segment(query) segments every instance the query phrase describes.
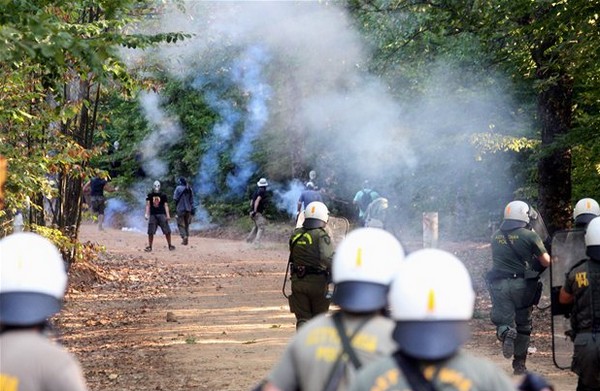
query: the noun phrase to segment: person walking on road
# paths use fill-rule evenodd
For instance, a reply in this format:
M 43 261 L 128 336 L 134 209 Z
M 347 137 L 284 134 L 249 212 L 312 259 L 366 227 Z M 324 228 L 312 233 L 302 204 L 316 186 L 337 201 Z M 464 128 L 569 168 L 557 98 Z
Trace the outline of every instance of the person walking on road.
M 589 222 L 585 235 L 586 252 L 588 257 L 575 264 L 568 272 L 559 294 L 559 300 L 561 304 L 572 305 L 570 317 L 573 328 L 574 348 L 571 370 L 578 375 L 577 391 L 600 391 L 600 217 L 595 217 Z
M 148 220 L 148 228 L 147 232 L 148 236 L 148 246 L 143 250 L 147 252 L 152 252 L 154 236 L 159 226 L 164 235 L 165 235 L 169 250 L 175 250 L 175 246 L 172 245 L 171 240 L 171 230 L 169 224 L 170 214 L 167 195 L 163 192 L 160 191 L 161 185 L 157 179 L 153 184 L 153 191 L 146 196 L 145 219 Z
M 35 390 L 58 391 L 88 391 L 80 363 L 75 356 L 58 344 L 49 339 L 48 334 L 50 330 L 48 319 L 60 311 L 67 283 L 67 275 L 64 262 L 56 246 L 46 238 L 32 232 L 22 232 L 7 236 L 0 241 L 0 387 L 1 391 L 22 391 Z
M 539 280 L 539 271 L 535 270 L 533 260 L 537 260 L 542 267 L 547 267 L 550 263 L 550 257 L 539 235 L 530 226 L 531 219 L 536 218 L 535 211 L 526 203 L 522 201 L 511 201 L 504 209 L 504 219 L 499 228 L 492 236 L 491 243 L 493 266 L 486 276 L 492 302 L 491 319 L 496 326 L 496 336 L 502 343 L 502 353 L 506 359 L 513 358 L 512 364 L 515 375 L 526 373 L 526 360 L 532 328 L 532 310 L 539 300 L 541 293 L 541 284 Z
M 257 188 L 252 195 L 250 203 L 250 216 L 254 224 L 253 228 L 246 238 L 247 243 L 252 243 L 256 246 L 259 246 L 263 234 L 267 223 L 264 213 L 268 202 L 268 194 L 267 192 L 268 182 L 265 178 L 261 178 L 257 183 Z
M 92 211 L 97 215 L 98 230 L 102 231 L 104 230 L 103 226 L 105 209 L 106 207 L 106 200 L 104 192 L 105 190 L 111 192 L 116 190 L 106 179 L 95 176 L 84 185 L 83 190 L 83 194 L 89 194 Z
M 297 333 L 287 347 L 279 361 L 268 376 L 266 382 L 262 387 L 262 391 L 323 390 L 346 390 L 357 369 L 380 357 L 391 354 L 397 347 L 392 338 L 394 322 L 384 315 L 387 304 L 387 292 L 391 279 L 404 259 L 404 251 L 400 243 L 388 232 L 373 228 L 361 228 L 351 232 L 340 244 L 333 259 L 332 270 L 332 277 L 335 288 L 332 301 L 341 309 L 331 314 L 322 314 L 308 321 Z
M 192 189 L 188 184 L 185 178 L 180 177 L 174 192 L 173 198 L 175 203 L 177 216 L 177 224 L 179 233 L 182 239 L 182 245 L 188 245 L 189 235 L 190 234 L 189 229 L 192 219 L 194 208 L 194 194 Z
M 294 230 L 289 241 L 290 257 L 291 287 L 292 294 L 288 298 L 291 312 L 295 314 L 297 329 L 310 319 L 321 313 L 327 312 L 330 305 L 330 298 L 326 297 L 330 280 L 331 264 L 334 252 L 334 247 L 326 228 L 329 217 L 329 211 L 324 203 L 316 201 L 309 204 L 304 211 L 304 220 L 302 226 Z

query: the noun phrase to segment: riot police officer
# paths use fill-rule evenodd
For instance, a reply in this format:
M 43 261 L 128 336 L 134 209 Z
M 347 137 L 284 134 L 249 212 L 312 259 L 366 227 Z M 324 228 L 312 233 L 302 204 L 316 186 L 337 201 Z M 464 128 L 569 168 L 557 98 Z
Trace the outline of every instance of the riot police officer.
M 588 223 L 585 239 L 587 258 L 575 264 L 566 275 L 565 282 L 560 290 L 559 301 L 563 304 L 572 304 L 571 319 L 572 331 L 574 335 L 574 351 L 571 368 L 579 377 L 576 391 L 600 391 L 600 217 L 595 217 Z
M 491 243 L 493 267 L 486 277 L 492 302 L 491 319 L 496 326 L 496 336 L 502 343 L 502 351 L 505 358 L 513 358 L 512 364 L 515 374 L 522 374 L 526 372 L 526 359 L 532 328 L 532 309 L 541 294 L 542 287 L 539 278 L 539 270 L 534 269 L 537 261 L 543 268 L 550 265 L 550 257 L 539 235 L 530 226 L 531 219 L 536 217 L 535 212 L 528 204 L 522 201 L 512 201 L 504 208 L 504 219 L 499 228 L 492 236 Z
M 307 205 L 304 211 L 304 219 L 301 227 L 295 229 L 289 241 L 290 254 L 291 288 L 292 293 L 288 298 L 291 312 L 295 313 L 297 329 L 307 321 L 317 315 L 329 311 L 330 298 L 326 297 L 330 276 L 331 264 L 334 252 L 334 247 L 326 228 L 329 217 L 329 211 L 324 203 L 316 201 Z
M 27 232 L 13 234 L 0 240 L 1 268 L 0 283 L 0 389 L 9 390 L 85 391 L 87 389 L 80 365 L 74 356 L 59 345 L 49 340 L 46 334 L 48 328 L 48 318 L 60 311 L 67 282 L 67 276 L 62 258 L 58 250 L 48 239 L 34 233 Z

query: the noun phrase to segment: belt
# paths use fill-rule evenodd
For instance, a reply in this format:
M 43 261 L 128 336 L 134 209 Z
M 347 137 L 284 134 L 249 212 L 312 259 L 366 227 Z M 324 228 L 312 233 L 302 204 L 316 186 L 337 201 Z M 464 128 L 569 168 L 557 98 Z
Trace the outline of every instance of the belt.
M 299 275 L 297 276 L 302 277 L 305 275 L 325 275 L 327 274 L 327 270 L 315 268 L 310 266 L 300 265 L 294 265 L 292 262 L 291 267 L 291 273 L 294 274 Z

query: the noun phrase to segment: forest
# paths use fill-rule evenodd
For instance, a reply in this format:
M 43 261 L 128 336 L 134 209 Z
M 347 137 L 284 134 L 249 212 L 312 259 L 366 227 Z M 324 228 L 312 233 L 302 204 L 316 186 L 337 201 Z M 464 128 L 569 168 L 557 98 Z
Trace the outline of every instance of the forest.
M 573 204 L 582 197 L 598 197 L 600 164 L 600 40 L 598 1 L 366 0 L 295 2 L 250 2 L 89 0 L 24 2 L 4 0 L 0 9 L 0 179 L 3 183 L 0 236 L 12 233 L 16 217 L 22 216 L 26 229 L 42 233 L 58 244 L 69 263 L 85 256 L 77 235 L 84 213 L 82 187 L 91 176 L 108 177 L 117 187 L 108 208 L 132 225 L 141 220 L 144 197 L 156 179 L 171 194 L 178 177 L 187 177 L 195 191 L 198 210 L 195 219 L 200 228 L 234 223 L 248 213 L 247 199 L 260 177 L 268 178 L 274 201 L 267 214 L 274 220 L 289 219 L 300 190 L 313 169 L 326 193 L 331 213 L 355 219 L 352 198 L 365 179 L 390 200 L 391 212 L 398 223 L 418 229 L 422 212 L 439 212 L 441 230 L 458 238 L 481 236 L 491 222 L 498 219 L 505 204 L 515 198 L 529 202 L 541 212 L 550 233 L 571 226 Z

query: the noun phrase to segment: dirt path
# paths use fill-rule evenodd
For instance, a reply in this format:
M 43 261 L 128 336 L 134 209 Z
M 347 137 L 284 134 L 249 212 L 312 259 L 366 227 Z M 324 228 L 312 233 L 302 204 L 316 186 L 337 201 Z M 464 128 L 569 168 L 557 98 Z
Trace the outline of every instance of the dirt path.
M 162 234 L 155 237 L 155 251 L 145 254 L 146 234 L 109 229 L 100 233 L 92 223 L 81 227 L 81 240 L 105 246 L 106 250 L 94 263 L 100 268 L 93 273 L 79 266 L 71 271 L 71 285 L 64 310 L 56 321 L 64 343 L 81 360 L 91 390 L 99 391 L 126 390 L 186 390 L 239 391 L 251 389 L 271 369 L 294 331 L 294 320 L 281 293 L 282 282 L 288 255 L 284 241 L 267 241 L 259 250 L 239 239 L 192 237 L 189 246 L 181 246 L 175 237 L 176 251 L 168 251 Z M 448 243 L 439 246 L 454 252 L 467 263 L 474 277 L 478 297 L 473 328 L 473 337 L 466 349 L 497 362 L 503 370 L 510 371 L 510 362 L 503 359 L 489 320 L 489 299 L 479 276 L 486 267 L 490 247 L 480 243 Z M 561 371 L 552 366 L 549 327 L 536 325 L 547 323 L 546 314 L 540 312 L 537 316 L 533 341 L 537 351 L 528 358 L 529 369 L 545 375 L 555 384 L 557 390 L 575 391 L 576 377 L 568 371 Z M 102 279 L 94 279 L 99 272 Z

